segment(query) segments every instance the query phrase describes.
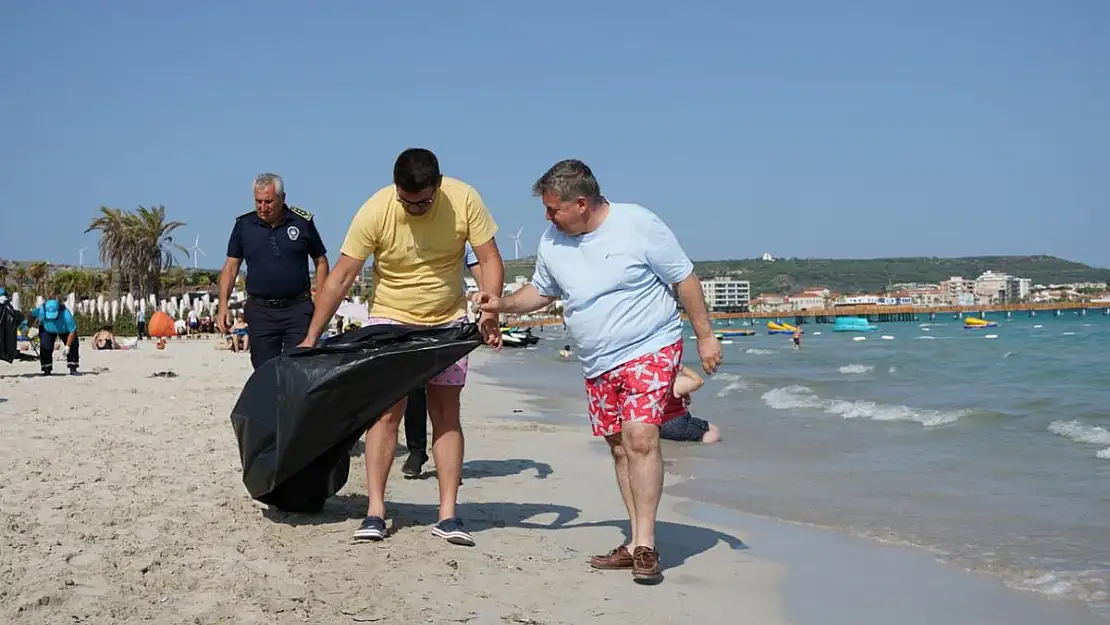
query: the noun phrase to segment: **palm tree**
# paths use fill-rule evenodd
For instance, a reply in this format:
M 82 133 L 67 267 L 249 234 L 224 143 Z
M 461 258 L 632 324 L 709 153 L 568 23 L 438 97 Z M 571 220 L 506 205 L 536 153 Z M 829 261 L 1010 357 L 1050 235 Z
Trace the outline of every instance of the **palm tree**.
M 48 278 L 48 264 L 44 261 L 38 261 L 30 264 L 27 268 L 27 275 L 34 283 L 35 294 L 48 298 L 47 288 Z
M 156 296 L 161 294 L 161 277 L 163 269 L 175 266 L 177 261 L 173 253 L 178 252 L 188 254 L 186 248 L 174 242 L 172 232 L 186 224 L 179 221 L 166 221 L 165 207 L 160 205 L 149 208 L 141 206 L 133 213 L 129 213 L 126 220 L 129 240 L 133 248 L 134 270 L 144 296 L 152 291 Z
M 96 230 L 100 232 L 99 251 L 99 256 L 102 263 L 110 267 L 110 295 L 112 299 L 118 299 L 120 295 L 123 272 L 123 267 L 130 261 L 131 249 L 128 239 L 126 213 L 120 209 L 100 206 L 101 214 L 92 220 L 85 233 Z

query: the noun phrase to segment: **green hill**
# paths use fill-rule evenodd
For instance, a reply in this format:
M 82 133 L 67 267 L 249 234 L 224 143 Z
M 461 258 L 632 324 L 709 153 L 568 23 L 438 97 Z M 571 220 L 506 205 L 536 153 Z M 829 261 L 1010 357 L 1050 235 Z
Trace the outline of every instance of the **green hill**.
M 1033 285 L 1042 284 L 1088 282 L 1110 282 L 1110 269 L 1102 269 L 1050 256 L 985 256 L 957 258 L 916 257 L 873 259 L 779 259 L 769 262 L 758 259 L 748 259 L 694 262 L 698 276 L 731 275 L 750 281 L 753 295 L 765 292 L 787 293 L 813 286 L 823 286 L 840 293 L 881 291 L 889 284 L 904 283 L 936 283 L 954 276 L 972 279 L 989 270 L 1006 273 L 1022 278 L 1031 278 Z M 534 259 L 506 260 L 506 282 L 512 281 L 515 276 L 531 277 L 534 267 Z

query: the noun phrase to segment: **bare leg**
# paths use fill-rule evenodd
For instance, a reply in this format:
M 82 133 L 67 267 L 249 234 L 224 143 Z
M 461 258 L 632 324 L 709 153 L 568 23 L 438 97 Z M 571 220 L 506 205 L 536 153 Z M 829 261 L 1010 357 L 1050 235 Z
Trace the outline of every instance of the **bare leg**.
M 456 517 L 456 505 L 464 453 L 464 439 L 461 427 L 460 414 L 460 400 L 462 387 L 428 384 L 426 388 L 428 412 L 432 426 L 432 450 L 435 463 L 440 495 L 439 520 Z
M 630 553 L 635 545 L 635 538 L 637 534 L 637 521 L 631 487 L 629 480 L 629 474 L 628 457 L 622 444 L 622 435 L 619 433 L 605 437 L 613 457 L 616 476 L 618 487 L 630 521 L 630 540 L 626 547 Z
M 655 549 L 655 521 L 660 500 L 664 473 L 660 447 L 659 426 L 633 422 L 627 422 L 622 425 L 622 446 L 627 457 L 628 469 L 628 478 L 634 510 L 632 515 L 633 539 L 633 547 L 644 546 Z
M 365 441 L 365 453 L 368 500 L 368 516 L 375 516 L 385 519 L 385 494 L 388 477 L 394 458 L 399 426 L 405 409 L 406 399 L 402 399 L 388 409 L 366 434 Z

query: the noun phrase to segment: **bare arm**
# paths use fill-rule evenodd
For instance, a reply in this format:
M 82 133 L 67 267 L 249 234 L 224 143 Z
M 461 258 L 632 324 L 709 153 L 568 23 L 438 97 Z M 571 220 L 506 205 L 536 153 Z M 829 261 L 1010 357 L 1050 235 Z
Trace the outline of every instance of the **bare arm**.
M 704 383 L 704 379 L 699 375 L 688 367 L 682 366 L 680 374 L 675 380 L 673 393 L 677 397 L 688 395 L 693 393 L 700 389 Z
M 315 269 L 315 281 L 317 292 L 320 288 L 327 280 L 329 272 L 329 264 L 326 255 L 322 255 L 314 259 Z
M 332 271 L 328 273 L 327 278 L 322 284 L 318 282 L 314 313 L 307 333 L 301 345 L 314 345 L 333 316 L 344 298 L 359 275 L 365 262 L 342 254 Z
M 227 257 L 220 274 L 219 281 L 218 301 L 220 309 L 226 310 L 228 306 L 231 293 L 240 270 L 241 262 L 240 258 Z
M 693 329 L 697 338 L 702 339 L 714 336 L 709 315 L 705 302 L 704 294 L 698 278 L 692 271 L 685 279 L 675 285 L 676 292 L 690 320 Z
M 524 314 L 538 310 L 552 303 L 557 298 L 543 295 L 531 284 L 526 284 L 514 293 L 501 299 L 498 306 L 498 311 L 513 314 Z
M 504 263 L 494 238 L 479 246 L 472 246 L 479 265 L 470 268 L 479 286 L 479 290 L 496 297 L 501 295 L 504 284 Z

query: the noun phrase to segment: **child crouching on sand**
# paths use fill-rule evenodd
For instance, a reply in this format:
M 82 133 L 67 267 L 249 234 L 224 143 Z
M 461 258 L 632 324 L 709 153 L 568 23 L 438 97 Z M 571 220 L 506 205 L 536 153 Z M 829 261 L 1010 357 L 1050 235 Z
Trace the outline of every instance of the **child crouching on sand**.
M 673 391 L 664 408 L 664 421 L 660 428 L 660 437 L 668 440 L 684 442 L 700 442 L 708 444 L 718 442 L 720 438 L 719 428 L 708 421 L 692 416 L 687 408 L 691 402 L 690 395 L 705 383 L 700 374 L 683 365 L 675 379 Z

